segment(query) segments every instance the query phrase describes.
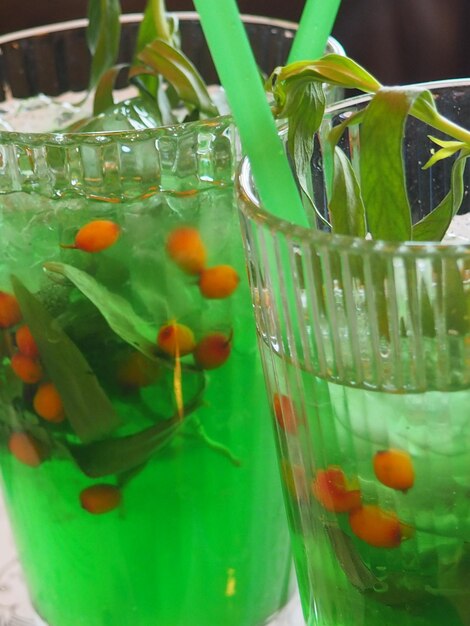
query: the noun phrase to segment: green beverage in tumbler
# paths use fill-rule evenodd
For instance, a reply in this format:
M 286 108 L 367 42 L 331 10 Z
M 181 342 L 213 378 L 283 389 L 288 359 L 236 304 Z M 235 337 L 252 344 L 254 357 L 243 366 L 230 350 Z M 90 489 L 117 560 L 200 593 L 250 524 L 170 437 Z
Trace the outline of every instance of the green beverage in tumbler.
M 28 588 L 36 611 L 48 626 L 219 626 L 256 626 L 267 623 L 286 604 L 292 590 L 290 549 L 263 380 L 258 356 L 237 214 L 233 206 L 233 181 L 236 135 L 229 117 L 162 128 L 115 132 L 26 134 L 0 131 L 0 462 L 3 490 Z M 84 28 L 67 27 L 39 37 L 49 59 L 83 41 Z M 15 61 L 19 50 L 27 56 L 38 40 L 4 45 L 5 58 Z M 32 118 L 40 114 L 41 98 L 18 108 Z M 199 27 L 194 15 L 186 26 L 193 34 Z M 52 117 L 56 104 L 50 102 L 44 112 Z M 59 70 L 70 62 L 60 56 Z M 265 28 L 260 20 L 252 28 Z
M 318 230 L 306 230 L 276 219 L 258 201 L 246 161 L 240 173 L 239 196 L 259 339 L 274 422 L 304 616 L 309 626 L 437 626 L 444 623 L 456 626 L 470 625 L 470 432 L 468 414 L 470 374 L 470 299 L 469 282 L 470 259 L 466 161 L 469 152 L 468 131 L 427 117 L 435 102 L 441 114 L 468 129 L 470 89 L 467 81 L 430 84 L 433 97 L 409 95 L 402 101 L 398 91 L 381 90 L 377 99 L 362 97 L 334 105 L 326 112 L 312 164 L 316 206 L 323 209 L 325 196 L 330 200 Z M 409 207 L 409 236 L 404 242 L 396 232 L 406 224 L 396 183 L 404 180 L 393 156 L 386 154 L 396 137 L 371 133 L 369 111 L 382 126 L 387 109 L 391 130 L 396 112 L 407 98 L 419 104 L 408 119 L 405 106 L 396 157 L 403 151 Z M 345 133 L 334 156 L 328 147 L 327 133 L 342 123 Z M 323 176 L 334 161 L 335 179 L 326 192 Z M 380 147 L 371 161 L 370 142 L 379 138 Z M 376 196 L 383 200 L 380 213 L 373 213 Z M 390 240 L 373 234 L 389 228 Z M 338 214 L 339 200 L 352 211 Z M 366 228 L 359 215 L 362 206 L 366 210 Z M 362 184 L 362 197 L 350 191 Z M 385 108 L 388 99 L 395 111 Z

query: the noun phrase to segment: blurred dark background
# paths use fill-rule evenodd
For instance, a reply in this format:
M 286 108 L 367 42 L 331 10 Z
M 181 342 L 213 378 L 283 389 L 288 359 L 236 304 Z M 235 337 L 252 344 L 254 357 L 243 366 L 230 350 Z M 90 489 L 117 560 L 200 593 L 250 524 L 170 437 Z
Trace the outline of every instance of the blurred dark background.
M 362 64 L 382 82 L 388 84 L 395 84 L 465 76 L 470 76 L 470 38 L 467 31 L 470 20 L 470 0 L 343 0 L 333 33 L 343 45 L 350 56 Z M 0 34 L 58 21 L 86 16 L 87 0 L 0 0 Z M 240 10 L 246 13 L 264 15 L 298 21 L 300 17 L 305 0 L 238 0 Z M 146 0 L 121 0 L 122 12 L 141 12 Z M 167 0 L 168 10 L 193 10 L 192 0 Z

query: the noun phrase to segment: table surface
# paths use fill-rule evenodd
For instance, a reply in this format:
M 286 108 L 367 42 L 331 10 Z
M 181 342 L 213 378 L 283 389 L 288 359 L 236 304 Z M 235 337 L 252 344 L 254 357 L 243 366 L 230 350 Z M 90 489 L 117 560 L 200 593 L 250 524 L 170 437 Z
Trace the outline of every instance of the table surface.
M 0 496 L 0 626 L 39 626 L 34 615 L 25 586 L 21 569 L 17 557 L 3 501 Z M 305 626 L 302 616 L 297 593 L 277 621 L 271 622 L 269 626 Z

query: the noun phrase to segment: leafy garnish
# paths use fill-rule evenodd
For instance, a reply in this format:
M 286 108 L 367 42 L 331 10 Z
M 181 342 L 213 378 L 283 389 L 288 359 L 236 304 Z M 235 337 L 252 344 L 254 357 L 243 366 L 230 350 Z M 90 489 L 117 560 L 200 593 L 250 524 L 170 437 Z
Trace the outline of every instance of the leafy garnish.
M 107 396 L 82 353 L 67 335 L 62 330 L 40 302 L 23 284 L 17 277 L 12 276 L 11 281 L 24 318 L 37 344 L 42 361 L 50 378 L 59 391 L 70 426 L 80 439 L 85 442 L 99 439 L 113 432 L 120 424 L 120 420 Z
M 366 233 L 365 214 L 365 210 L 358 181 L 351 163 L 342 150 L 336 145 L 334 155 L 334 173 L 332 193 L 330 200 L 329 207 L 332 223 L 332 227 L 335 232 L 339 234 L 364 237 Z
M 89 0 L 88 11 L 88 26 L 86 35 L 89 49 L 92 56 L 91 71 L 89 83 L 90 90 L 94 87 L 105 72 L 114 65 L 119 49 L 121 27 L 120 26 L 120 17 L 121 11 L 120 0 Z
M 422 91 L 410 89 L 393 89 L 383 88 L 378 91 L 368 106 L 362 122 L 360 174 L 368 228 L 373 238 L 393 240 L 411 240 L 411 211 L 407 193 L 402 152 L 402 142 L 406 120 L 415 100 L 422 96 Z
M 155 74 L 160 75 L 167 79 L 182 101 L 190 110 L 195 109 L 205 114 L 209 117 L 217 116 L 218 111 L 211 99 L 204 81 L 191 61 L 181 52 L 163 40 L 156 39 L 142 50 L 137 58 L 144 66 L 133 66 L 130 71 L 131 77 L 143 74 Z
M 135 53 L 137 54 L 156 39 L 160 39 L 175 47 L 178 43 L 178 38 L 176 34 L 176 24 L 172 18 L 167 17 L 165 4 L 164 0 L 148 0 L 142 21 L 139 28 Z
M 421 220 L 413 226 L 413 240 L 418 241 L 424 241 L 441 240 L 444 236 L 453 218 L 457 213 L 462 203 L 464 196 L 464 181 L 463 179 L 467 160 L 470 155 L 470 150 L 462 151 L 452 166 L 451 181 L 451 189 L 437 207 L 436 207 Z
M 49 262 L 44 264 L 44 268 L 48 271 L 60 274 L 70 280 L 101 313 L 113 331 L 126 342 L 144 354 L 152 358 L 155 354 L 155 329 L 136 314 L 131 305 L 122 297 L 113 293 L 87 273 L 75 267 L 63 263 Z
M 114 105 L 113 93 L 116 81 L 119 75 L 127 65 L 125 64 L 117 64 L 105 71 L 101 76 L 96 88 L 93 106 L 93 113 L 95 116 L 103 112 Z
M 183 423 L 178 417 L 159 422 L 153 426 L 135 434 L 118 438 L 112 438 L 82 446 L 72 445 L 68 446 L 69 451 L 83 472 L 88 476 L 96 478 L 128 471 L 144 463 L 160 449 L 170 442 Z
M 358 89 L 371 95 L 370 99 L 358 104 L 337 121 L 329 133 L 330 149 L 325 144 L 323 170 L 327 178 L 326 182 L 329 217 L 332 232 L 354 236 L 401 241 L 440 241 L 463 201 L 463 176 L 467 157 L 470 152 L 470 132 L 440 114 L 430 91 L 415 87 L 384 87 L 363 68 L 350 59 L 336 55 L 326 55 L 318 60 L 299 62 L 274 70 L 267 84 L 275 99 L 275 112 L 285 112 L 285 104 L 293 91 L 292 97 L 300 100 L 297 90 L 301 84 L 307 93 L 313 83 L 324 83 L 338 87 Z M 431 153 L 423 169 L 427 169 L 447 158 L 454 158 L 449 194 L 424 218 L 413 226 L 404 165 L 404 149 L 405 130 L 410 115 L 452 139 L 430 139 L 441 148 Z M 307 143 L 308 129 L 303 129 L 298 119 L 304 115 L 303 109 L 290 108 L 288 118 L 289 124 L 300 131 L 300 136 L 295 140 L 310 148 L 302 153 L 293 149 L 292 142 L 288 140 L 288 149 L 297 169 L 297 175 L 302 188 L 310 184 L 303 180 L 310 167 L 312 142 Z M 352 126 L 351 155 L 341 148 L 341 153 L 336 148 L 344 132 Z M 311 98 L 311 119 L 323 112 L 320 104 Z M 332 123 L 329 117 L 321 128 L 320 139 L 325 140 L 325 126 Z M 334 155 L 334 168 L 330 167 L 330 154 Z M 360 147 L 358 151 L 353 150 L 356 141 Z M 365 214 L 365 222 L 362 218 L 362 203 Z

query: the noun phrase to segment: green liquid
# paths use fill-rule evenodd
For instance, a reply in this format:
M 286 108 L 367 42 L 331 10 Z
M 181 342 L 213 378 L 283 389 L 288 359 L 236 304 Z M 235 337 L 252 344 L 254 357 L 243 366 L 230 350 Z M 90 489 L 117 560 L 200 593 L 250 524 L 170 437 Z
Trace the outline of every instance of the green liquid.
M 53 426 L 35 416 L 30 403 L 35 386 L 19 385 L 20 394 L 1 395 L 1 468 L 5 494 L 22 564 L 35 608 L 49 626 L 220 626 L 260 626 L 286 603 L 290 590 L 290 551 L 266 395 L 256 345 L 247 280 L 242 255 L 237 216 L 233 214 L 231 189 L 164 204 L 159 197 L 124 205 L 70 200 L 50 202 L 32 195 L 18 194 L 0 207 L 3 254 L 0 264 L 0 290 L 12 292 L 9 276 L 14 273 L 32 293 L 42 295 L 44 304 L 62 324 L 88 361 L 124 424 L 111 438 L 143 431 L 177 406 L 170 368 L 154 383 L 130 393 L 116 384 L 116 368 L 121 354 L 129 352 L 130 346 L 108 328 L 101 315 L 74 286 L 58 284 L 43 274 L 42 262 L 59 260 L 84 270 L 113 293 L 121 295 L 147 323 L 155 325 L 155 338 L 160 325 L 173 318 L 193 328 L 197 339 L 213 329 L 233 334 L 231 356 L 222 367 L 203 373 L 206 385 L 200 407 L 185 417 L 185 422 L 170 441 L 130 474 L 112 475 L 91 479 L 74 463 L 54 449 L 49 459 L 36 468 L 21 464 L 7 449 L 8 435 L 26 421 L 46 431 L 53 440 L 81 445 L 67 423 Z M 199 229 L 208 251 L 208 265 L 231 264 L 242 279 L 235 293 L 226 299 L 209 301 L 200 296 L 196 277 L 185 275 L 165 254 L 165 239 L 172 229 L 188 222 Z M 96 218 L 115 220 L 123 229 L 116 245 L 96 255 L 60 248 L 59 243 L 69 243 L 80 226 Z M 79 492 L 95 483 L 123 484 L 121 506 L 103 515 L 93 515 L 80 507 Z M 1 380 L 12 381 L 10 360 L 7 350 L 2 356 Z M 184 385 L 187 374 L 183 369 L 183 402 L 192 401 Z M 194 426 L 201 423 L 205 436 Z M 191 366 L 191 355 L 182 360 Z
M 448 392 L 431 391 L 419 394 L 394 394 L 355 389 L 314 379 L 313 375 L 302 372 L 302 389 L 307 422 L 295 436 L 279 430 L 280 455 L 292 464 L 302 465 L 304 473 L 298 474 L 295 487 L 286 480 L 286 492 L 300 592 L 305 616 L 309 626 L 465 626 L 470 624 L 470 459 L 468 452 L 470 432 L 468 413 L 470 394 L 468 390 Z M 374 505 L 392 513 L 412 529 L 411 535 L 394 547 L 376 547 L 357 537 L 352 530 L 347 513 L 331 513 L 314 497 L 310 486 L 318 470 L 338 465 L 349 480 L 357 480 L 363 505 Z M 410 453 L 415 474 L 414 485 L 405 492 L 387 487 L 378 480 L 373 470 L 373 457 L 377 451 L 395 449 Z M 319 396 L 318 384 L 328 387 L 328 395 Z M 295 381 L 293 368 L 288 368 L 288 379 Z M 293 395 L 299 405 L 301 396 Z

